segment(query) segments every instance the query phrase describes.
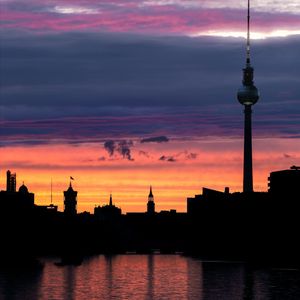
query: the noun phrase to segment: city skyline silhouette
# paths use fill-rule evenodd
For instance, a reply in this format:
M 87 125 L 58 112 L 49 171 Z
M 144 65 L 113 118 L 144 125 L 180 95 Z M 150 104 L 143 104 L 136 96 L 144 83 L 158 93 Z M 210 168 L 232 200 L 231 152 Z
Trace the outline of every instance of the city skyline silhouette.
M 29 0 L 22 4 L 19 0 L 0 1 L 1 18 L 0 31 L 0 264 L 0 299 L 60 300 L 111 299 L 233 300 L 276 299 L 294 300 L 300 298 L 300 248 L 298 239 L 300 226 L 300 72 L 300 4 L 298 0 L 277 1 L 261 0 L 198 1 L 194 0 L 118 0 L 114 1 L 68 0 L 43 1 Z
M 156 2 L 146 3 L 143 10 L 139 5 L 103 7 L 103 3 L 96 4 L 87 2 L 85 7 L 60 0 L 62 4 L 36 9 L 30 0 L 22 23 L 17 16 L 23 13 L 23 7 L 1 3 L 2 10 L 7 13 L 7 21 L 2 24 L 4 28 L 1 32 L 1 75 L 0 185 L 5 186 L 5 171 L 11 169 L 18 173 L 19 182 L 24 182 L 35 192 L 37 204 L 48 205 L 50 198 L 50 183 L 53 178 L 52 200 L 61 208 L 61 193 L 69 176 L 74 176 L 76 187 L 81 193 L 78 211 L 91 211 L 94 205 L 102 205 L 112 191 L 116 204 L 126 211 L 144 211 L 144 192 L 150 184 L 156 188 L 157 209 L 185 211 L 185 198 L 201 192 L 202 186 L 222 191 L 226 185 L 234 192 L 242 191 L 243 145 L 243 115 L 236 99 L 236 91 L 241 79 L 240 71 L 245 62 L 246 14 L 247 3 L 232 1 L 224 5 L 218 0 L 212 2 L 209 7 L 204 3 L 189 3 L 188 7 L 181 1 L 158 6 Z M 276 3 L 263 2 L 259 5 L 254 0 L 251 28 L 252 57 L 255 65 L 255 78 L 262 96 L 253 113 L 253 174 L 255 191 L 267 191 L 267 178 L 270 171 L 281 170 L 293 165 L 299 165 L 299 68 L 300 45 L 296 29 L 299 25 L 297 5 L 291 0 L 294 10 Z M 169 26 L 153 23 L 162 7 L 170 13 L 161 12 Z M 115 18 L 120 9 L 125 15 L 131 10 L 132 24 L 126 26 L 126 18 Z M 121 33 L 112 23 L 125 27 Z M 142 11 L 147 25 L 140 23 Z M 218 20 L 213 22 L 209 15 Z M 224 18 L 217 18 L 220 13 Z
M 257 179 L 253 182 L 251 107 L 258 101 L 259 93 L 253 82 L 253 69 L 250 62 L 250 46 L 251 36 L 255 36 L 254 29 L 250 36 L 250 11 L 250 1 L 248 0 L 246 31 L 246 66 L 243 70 L 243 81 L 237 95 L 238 100 L 245 107 L 243 173 L 243 183 L 241 183 L 240 163 L 242 159 L 239 143 L 242 135 L 239 129 L 241 125 L 230 121 L 228 111 L 234 106 L 225 102 L 217 102 L 219 107 L 227 108 L 223 116 L 216 110 L 209 111 L 210 105 L 197 106 L 192 97 L 188 101 L 187 107 L 182 106 L 182 98 L 175 99 L 175 105 L 167 101 L 163 106 L 157 106 L 155 95 L 153 108 L 161 110 L 156 116 L 149 108 L 146 96 L 141 107 L 136 104 L 135 96 L 129 94 L 124 97 L 126 109 L 136 108 L 151 112 L 147 117 L 129 113 L 114 115 L 120 104 L 117 96 L 109 106 L 104 100 L 104 117 L 91 114 L 85 119 L 78 112 L 74 114 L 72 110 L 84 102 L 75 99 L 71 93 L 61 108 L 67 108 L 71 111 L 51 120 L 45 116 L 40 119 L 33 116 L 31 121 L 18 117 L 14 120 L 9 120 L 4 114 L 1 130 L 3 138 L 3 168 L 10 163 L 28 174 L 23 176 L 19 193 L 27 195 L 28 189 L 23 183 L 32 181 L 33 188 L 37 188 L 36 204 L 47 208 L 49 195 L 45 188 L 51 177 L 50 198 L 52 207 L 63 208 L 66 215 L 77 215 L 77 211 L 92 211 L 91 203 L 101 211 L 111 210 L 115 205 L 101 205 L 100 190 L 105 195 L 108 189 L 117 196 L 117 204 L 125 207 L 124 211 L 142 211 L 143 203 L 141 191 L 145 186 L 154 185 L 159 193 L 156 204 L 159 211 L 167 210 L 184 211 L 184 202 L 189 193 L 199 194 L 199 190 L 223 190 L 235 193 L 241 191 L 241 185 L 243 193 L 267 192 L 266 183 L 262 184 L 262 178 L 268 174 L 270 165 L 280 167 L 290 161 L 297 164 L 298 154 L 294 151 L 299 139 L 293 135 L 294 127 L 282 131 L 275 128 L 274 137 L 263 139 L 263 131 L 259 131 L 262 125 L 256 127 L 258 136 L 253 140 L 257 144 L 258 154 L 254 153 L 254 172 Z M 225 38 L 209 38 L 203 33 L 194 41 L 186 39 L 195 50 L 202 50 L 201 43 L 206 40 L 211 48 L 216 41 L 225 41 Z M 64 191 L 64 201 L 62 206 L 57 189 L 57 185 L 61 190 L 66 172 L 71 174 L 69 188 Z M 16 175 L 7 173 L 7 192 L 16 192 Z M 76 177 L 80 183 L 80 188 L 84 189 L 81 201 L 77 202 L 77 191 L 73 190 L 71 181 Z M 147 206 L 148 215 L 156 214 L 151 186 Z M 294 148 L 287 148 L 278 161 L 278 152 L 283 150 L 279 146 L 282 138 L 292 144 Z M 261 164 L 271 152 L 266 151 L 270 147 L 277 149 L 274 157 Z M 233 46 L 241 40 L 228 39 L 227 46 Z M 18 96 L 12 94 L 4 98 L 3 109 L 10 96 L 17 101 Z M 67 8 L 68 14 L 79 14 L 81 10 Z M 132 64 L 127 64 L 123 72 L 131 74 Z M 132 40 L 124 41 L 119 46 L 121 50 L 125 44 L 131 45 Z M 184 108 L 182 116 L 176 111 L 177 107 Z M 179 49 L 171 37 L 168 46 L 172 45 Z M 92 95 L 90 104 L 98 109 Z M 197 124 L 198 114 L 205 120 Z M 150 46 L 149 40 L 139 40 L 146 45 Z M 140 132 L 133 129 L 140 122 Z M 67 12 L 56 8 L 56 14 Z M 155 127 L 155 120 L 164 125 Z M 118 80 L 126 82 L 125 77 L 121 76 Z M 180 57 L 175 52 L 172 60 Z M 214 53 L 210 60 L 211 65 L 215 58 Z M 114 137 L 110 128 L 116 128 Z M 224 124 L 228 131 L 221 132 Z M 8 64 L 3 65 L 9 69 L 12 65 Z M 199 135 L 199 128 L 205 132 Z M 133 125 L 126 128 L 127 122 Z M 167 111 L 163 109 L 168 102 Z M 124 58 L 130 57 L 129 51 Z M 168 92 L 168 97 L 172 97 L 172 93 Z M 206 59 L 202 52 L 201 59 Z M 164 129 L 167 123 L 172 124 Z M 27 104 L 31 107 L 31 99 Z M 0 183 L 4 180 L 0 175 Z M 17 49 L 18 45 L 11 45 Z M 264 46 L 257 44 L 257 48 Z M 282 136 L 283 131 L 288 134 Z
M 300 207 L 298 200 L 299 196 L 300 166 L 292 166 L 287 170 L 271 172 L 268 181 L 269 190 L 265 192 L 231 192 L 227 186 L 222 192 L 203 187 L 202 193 L 186 199 L 187 211 L 183 213 L 175 210 L 155 210 L 155 196 L 150 185 L 148 201 L 145 201 L 144 212 L 122 213 L 122 209 L 114 205 L 112 193 L 106 205 L 95 206 L 93 214 L 86 212 L 77 212 L 78 198 L 79 192 L 74 189 L 70 179 L 68 188 L 64 191 L 63 211 L 59 211 L 57 206 L 52 204 L 41 206 L 35 204 L 34 194 L 23 184 L 17 189 L 16 184 L 17 174 L 7 170 L 6 190 L 0 190 L 1 209 L 0 213 L 1 227 L 6 228 L 1 238 L 3 245 L 0 254 L 8 258 L 0 262 L 0 268 L 43 268 L 34 257 L 53 255 L 61 257 L 61 261 L 54 263 L 59 267 L 70 265 L 79 266 L 88 256 L 103 254 L 107 255 L 120 254 L 180 254 L 207 259 L 238 261 L 280 267 L 299 267 L 299 245 L 296 236 L 300 225 L 297 216 Z M 21 244 L 26 245 L 21 251 Z

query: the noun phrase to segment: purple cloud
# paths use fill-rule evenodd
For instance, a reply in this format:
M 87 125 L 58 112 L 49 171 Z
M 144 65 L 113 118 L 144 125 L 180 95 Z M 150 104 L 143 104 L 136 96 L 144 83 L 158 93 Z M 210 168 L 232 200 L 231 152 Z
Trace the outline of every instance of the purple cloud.
M 105 1 L 96 1 L 88 0 L 84 1 L 76 0 L 64 1 L 66 0 L 46 1 L 27 0 L 25 4 L 15 1 L 1 1 L 1 10 L 2 27 L 7 29 L 14 28 L 31 30 L 39 32 L 56 31 L 97 31 L 128 32 L 165 35 L 166 34 L 183 34 L 187 35 L 198 34 L 209 34 L 216 31 L 239 32 L 244 31 L 245 19 L 245 5 L 241 5 L 240 1 L 201 1 L 190 0 L 158 1 Z M 271 1 L 260 1 L 260 5 L 253 5 L 254 24 L 254 31 L 266 32 L 292 31 L 300 27 L 299 13 L 300 9 L 297 0 L 289 0 L 282 3 Z

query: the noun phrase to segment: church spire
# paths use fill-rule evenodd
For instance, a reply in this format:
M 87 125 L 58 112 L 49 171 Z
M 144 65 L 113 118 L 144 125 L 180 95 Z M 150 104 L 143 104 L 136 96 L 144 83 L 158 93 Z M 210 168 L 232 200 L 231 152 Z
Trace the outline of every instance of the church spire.
M 153 198 L 152 187 L 153 186 L 150 186 L 150 190 L 148 198 L 151 198 L 149 197 Z
M 110 197 L 109 206 L 112 206 L 113 205 L 112 200 L 112 194 L 110 194 Z
M 152 191 L 152 186 L 150 186 L 150 191 L 148 196 L 147 211 L 148 214 L 153 215 L 155 214 L 155 208 L 154 197 Z

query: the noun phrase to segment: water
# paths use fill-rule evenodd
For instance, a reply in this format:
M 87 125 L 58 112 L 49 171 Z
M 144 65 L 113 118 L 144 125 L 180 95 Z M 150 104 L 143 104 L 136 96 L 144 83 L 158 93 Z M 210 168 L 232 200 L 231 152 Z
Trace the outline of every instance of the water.
M 52 300 L 66 299 L 71 300 L 100 299 L 161 300 L 192 299 L 203 300 L 242 300 L 260 299 L 264 300 L 273 299 L 283 300 L 300 299 L 300 271 L 289 269 L 251 269 L 242 263 L 216 262 L 205 262 L 191 258 L 177 255 L 122 255 L 107 257 L 102 255 L 86 259 L 82 265 L 77 267 L 70 266 L 60 267 L 55 266 L 54 262 L 58 259 L 44 259 L 45 266 L 43 271 L 35 273 L 28 273 L 8 274 L 0 271 L 0 299 L 7 300 Z

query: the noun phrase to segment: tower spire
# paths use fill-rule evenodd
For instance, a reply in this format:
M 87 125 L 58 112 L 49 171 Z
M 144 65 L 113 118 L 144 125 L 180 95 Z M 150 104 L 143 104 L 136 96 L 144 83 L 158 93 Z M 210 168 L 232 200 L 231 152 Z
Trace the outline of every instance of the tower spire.
M 52 177 L 51 179 L 51 196 L 50 194 L 51 203 L 51 205 L 53 201 L 52 188 L 53 188 L 52 185 Z
M 150 184 L 150 189 L 149 196 L 147 197 L 152 197 L 153 199 L 152 186 Z
M 155 208 L 154 197 L 152 191 L 152 187 L 150 184 L 150 190 L 148 198 L 147 209 L 147 214 L 152 215 L 156 214 L 155 213 Z
M 112 203 L 112 194 L 110 194 L 110 198 L 109 205 L 110 206 L 114 205 Z
M 248 0 L 248 4 L 247 17 L 247 38 L 246 55 L 246 64 L 249 65 L 250 65 L 250 0 Z

